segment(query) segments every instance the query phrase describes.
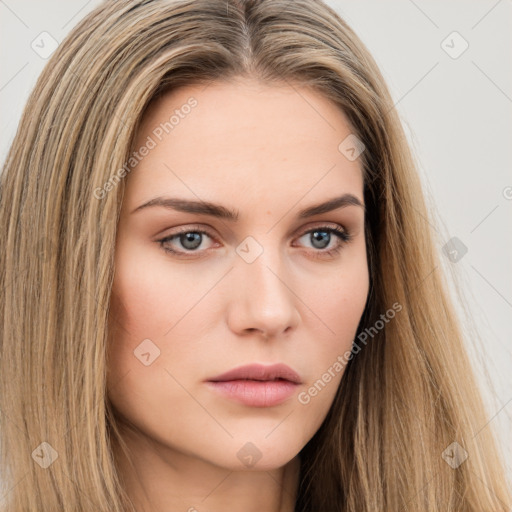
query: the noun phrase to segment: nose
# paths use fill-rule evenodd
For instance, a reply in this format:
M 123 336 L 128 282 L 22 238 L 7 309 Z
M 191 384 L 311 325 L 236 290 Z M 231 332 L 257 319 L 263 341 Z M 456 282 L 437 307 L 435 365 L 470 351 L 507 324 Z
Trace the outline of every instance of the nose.
M 265 248 L 260 256 L 250 263 L 241 258 L 237 257 L 230 281 L 231 290 L 228 311 L 228 323 L 231 330 L 237 334 L 242 336 L 257 332 L 269 338 L 276 338 L 288 334 L 296 328 L 300 321 L 300 314 L 296 305 L 301 302 L 294 293 L 290 275 L 278 254 L 278 249 Z

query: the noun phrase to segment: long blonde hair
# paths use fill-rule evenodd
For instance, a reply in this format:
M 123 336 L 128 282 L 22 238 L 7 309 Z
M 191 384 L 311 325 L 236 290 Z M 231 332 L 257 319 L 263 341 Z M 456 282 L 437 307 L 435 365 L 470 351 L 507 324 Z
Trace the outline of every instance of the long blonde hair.
M 106 379 L 110 297 L 113 278 L 116 231 L 124 189 L 124 179 L 99 199 L 95 193 L 128 161 L 137 129 L 148 103 L 160 94 L 183 85 L 252 76 L 263 82 L 310 86 L 342 108 L 366 150 L 361 154 L 367 210 L 366 229 L 371 291 L 357 332 L 373 327 L 390 305 L 398 302 L 403 309 L 349 362 L 330 412 L 319 430 L 301 452 L 301 469 L 297 511 L 506 511 L 511 507 L 510 495 L 491 429 L 480 429 L 488 421 L 465 350 L 462 329 L 449 297 L 416 166 L 384 79 L 365 46 L 341 18 L 321 0 L 120 0 L 104 2 L 77 25 L 50 58 L 28 101 L 0 178 L 0 225 L 3 249 L 0 253 L 1 327 L 0 350 L 0 405 L 1 475 L 5 512 L 49 511 L 118 512 L 133 510 L 117 470 L 112 443 L 122 441 L 106 393 Z M 461 461 L 455 468 L 443 459 L 443 452 L 450 447 Z

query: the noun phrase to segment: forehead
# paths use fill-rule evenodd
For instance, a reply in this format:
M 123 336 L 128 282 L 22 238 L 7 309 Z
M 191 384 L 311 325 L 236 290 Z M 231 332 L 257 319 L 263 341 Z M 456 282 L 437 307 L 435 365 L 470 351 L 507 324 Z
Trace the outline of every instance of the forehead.
M 217 82 L 183 87 L 166 94 L 151 103 L 144 116 L 136 137 L 135 151 L 148 143 L 149 137 L 155 144 L 128 176 L 127 199 L 135 206 L 134 202 L 165 192 L 203 199 L 228 200 L 232 205 L 237 196 L 247 203 L 264 199 L 282 201 L 300 200 L 307 193 L 311 201 L 338 193 L 351 192 L 362 199 L 363 182 L 360 160 L 349 161 L 339 149 L 339 145 L 353 131 L 344 113 L 334 104 L 317 92 L 299 85 L 270 85 L 252 81 Z

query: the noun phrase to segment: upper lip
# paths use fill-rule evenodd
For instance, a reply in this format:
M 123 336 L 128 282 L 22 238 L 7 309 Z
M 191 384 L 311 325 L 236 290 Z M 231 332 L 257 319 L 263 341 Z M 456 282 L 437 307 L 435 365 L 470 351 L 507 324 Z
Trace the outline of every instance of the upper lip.
M 240 380 L 247 380 L 270 381 L 280 379 L 286 380 L 298 384 L 302 383 L 300 376 L 291 368 L 284 364 L 280 363 L 271 365 L 253 364 L 237 367 L 222 374 L 209 379 L 207 381 L 214 382 Z

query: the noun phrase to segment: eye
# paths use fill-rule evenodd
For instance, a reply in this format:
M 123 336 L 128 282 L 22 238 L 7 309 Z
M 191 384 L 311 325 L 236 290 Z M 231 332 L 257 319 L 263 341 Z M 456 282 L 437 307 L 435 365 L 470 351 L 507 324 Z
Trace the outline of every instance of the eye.
M 186 257 L 192 253 L 196 253 L 204 252 L 206 248 L 198 249 L 203 243 L 204 237 L 213 238 L 207 231 L 200 229 L 192 229 L 189 227 L 185 227 L 179 231 L 158 241 L 163 249 L 165 251 L 173 254 L 178 257 Z M 170 242 L 174 240 L 185 250 L 176 250 L 170 246 Z
M 330 256 L 339 252 L 344 245 L 352 239 L 352 235 L 347 230 L 343 230 L 338 227 L 321 226 L 309 230 L 302 234 L 299 239 L 303 238 L 307 236 L 310 238 L 306 239 L 311 241 L 314 248 L 319 249 L 318 251 L 314 251 L 316 256 Z M 331 248 L 327 249 L 326 248 L 334 241 L 334 244 Z M 336 239 L 331 238 L 334 233 Z
M 196 257 L 201 257 L 201 254 L 209 249 L 202 247 L 205 237 L 214 239 L 213 235 L 203 229 L 195 229 L 189 226 L 180 229 L 179 231 L 157 241 L 165 252 L 170 253 L 179 258 Z M 313 245 L 315 256 L 322 257 L 331 256 L 339 252 L 343 246 L 351 240 L 352 236 L 349 232 L 338 227 L 320 226 L 309 230 L 303 233 L 298 239 L 308 236 Z M 171 243 L 173 240 L 177 244 L 181 245 L 181 248 L 173 248 Z M 334 233 L 335 239 L 331 238 Z M 331 245 L 333 247 L 325 249 Z

